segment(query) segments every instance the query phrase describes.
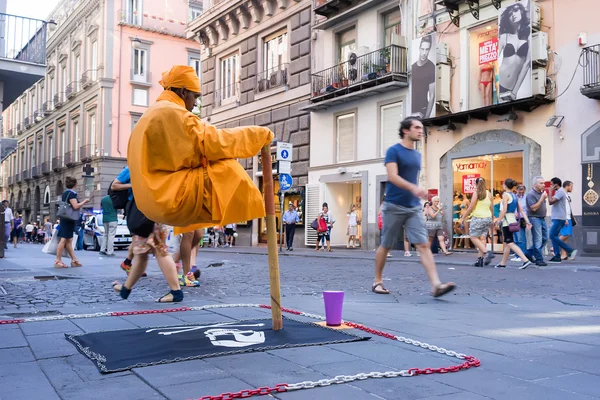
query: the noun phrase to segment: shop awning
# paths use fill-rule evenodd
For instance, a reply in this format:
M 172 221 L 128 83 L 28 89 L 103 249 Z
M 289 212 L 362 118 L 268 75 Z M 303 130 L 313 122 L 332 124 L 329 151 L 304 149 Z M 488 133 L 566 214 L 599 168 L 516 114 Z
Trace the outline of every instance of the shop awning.
M 443 126 L 456 123 L 467 124 L 470 119 L 474 119 L 487 121 L 491 115 L 503 115 L 518 111 L 530 112 L 543 105 L 549 104 L 555 101 L 542 96 L 534 96 L 529 98 L 521 99 L 507 103 L 503 103 L 475 109 L 456 113 L 452 113 L 441 116 L 425 119 L 422 121 L 425 126 Z

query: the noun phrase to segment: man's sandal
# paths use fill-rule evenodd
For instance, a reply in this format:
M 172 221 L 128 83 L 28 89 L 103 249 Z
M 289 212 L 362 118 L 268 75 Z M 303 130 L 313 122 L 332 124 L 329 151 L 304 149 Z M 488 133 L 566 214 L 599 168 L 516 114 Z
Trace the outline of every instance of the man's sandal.
M 387 294 L 391 293 L 383 286 L 383 283 L 374 283 L 372 287 L 372 291 L 377 294 Z
M 449 282 L 447 283 L 438 285 L 432 293 L 432 297 L 436 298 L 440 297 L 452 291 L 456 288 L 456 286 L 453 282 Z
M 155 300 L 155 302 L 160 303 L 169 303 L 173 302 L 177 303 L 182 301 L 184 296 L 182 290 L 171 290 L 170 292 L 160 297 L 159 299 Z M 172 295 L 172 299 L 168 299 L 168 295 Z
M 117 282 L 113 282 L 112 285 L 113 290 L 118 293 L 123 299 L 127 299 L 131 293 L 131 289 L 127 289 L 124 285 Z

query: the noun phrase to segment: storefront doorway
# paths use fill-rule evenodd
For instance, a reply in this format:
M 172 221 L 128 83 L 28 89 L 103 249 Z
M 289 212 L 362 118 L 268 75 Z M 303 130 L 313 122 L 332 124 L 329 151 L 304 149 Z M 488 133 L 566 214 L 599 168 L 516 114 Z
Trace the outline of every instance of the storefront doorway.
M 348 226 L 348 215 L 353 204 L 355 206 L 359 221 L 362 221 L 362 185 L 361 180 L 354 180 L 345 182 L 327 183 L 324 188 L 323 201 L 328 203 L 329 209 L 332 213 L 336 221 L 331 232 L 331 245 L 336 246 L 345 246 L 348 242 L 347 230 Z M 362 229 L 362 222 L 358 227 L 358 233 L 355 244 L 356 247 L 361 247 L 363 238 Z

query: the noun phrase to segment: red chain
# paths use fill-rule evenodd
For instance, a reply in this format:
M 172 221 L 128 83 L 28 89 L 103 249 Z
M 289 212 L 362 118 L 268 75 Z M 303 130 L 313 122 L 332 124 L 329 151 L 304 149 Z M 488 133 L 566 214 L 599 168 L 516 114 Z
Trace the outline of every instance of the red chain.
M 283 384 L 278 384 L 274 387 L 262 387 L 255 389 L 248 389 L 233 393 L 229 392 L 223 393 L 219 395 L 215 396 L 204 396 L 195 400 L 228 400 L 240 398 L 248 398 L 254 396 L 270 395 L 272 393 L 281 393 L 286 392 L 288 384 L 282 383 Z
M 110 316 L 128 316 L 133 315 L 152 314 L 167 313 L 176 312 L 191 311 L 192 309 L 188 307 L 183 307 L 179 308 L 175 308 L 152 310 L 129 311 L 121 312 L 113 312 L 108 315 Z
M 0 320 L 0 325 L 7 324 L 17 324 L 25 322 L 25 320 L 23 319 L 15 319 L 11 320 Z

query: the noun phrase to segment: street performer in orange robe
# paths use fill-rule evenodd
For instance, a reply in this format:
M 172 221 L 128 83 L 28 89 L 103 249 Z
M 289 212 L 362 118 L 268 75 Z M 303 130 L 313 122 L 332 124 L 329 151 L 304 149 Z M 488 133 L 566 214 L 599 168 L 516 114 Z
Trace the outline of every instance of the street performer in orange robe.
M 204 122 L 191 112 L 201 92 L 200 81 L 192 67 L 176 64 L 170 71 L 163 73 L 160 83 L 164 90 L 139 120 L 132 132 L 128 146 L 128 162 L 136 207 L 149 219 L 160 225 L 176 226 L 175 234 L 190 232 L 202 228 L 265 217 L 265 209 L 261 193 L 237 159 L 249 158 L 258 154 L 262 147 L 271 143 L 274 135 L 268 128 L 256 126 L 220 129 Z M 134 279 L 140 272 L 134 273 L 134 265 L 129 276 Z M 133 285 L 127 284 L 129 291 Z

